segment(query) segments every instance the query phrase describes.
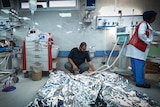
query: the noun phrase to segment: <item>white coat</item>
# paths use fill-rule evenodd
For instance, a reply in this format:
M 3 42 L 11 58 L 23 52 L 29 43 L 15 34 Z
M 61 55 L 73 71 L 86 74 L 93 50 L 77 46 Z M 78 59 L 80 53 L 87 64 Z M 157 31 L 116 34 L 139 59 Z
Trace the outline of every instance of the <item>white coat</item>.
M 160 32 L 156 31 L 154 31 L 150 25 L 148 23 L 144 22 L 142 23 L 141 23 L 138 30 L 138 34 L 139 38 L 147 44 L 147 48 L 145 52 L 143 52 L 136 48 L 132 45 L 128 44 L 130 45 L 127 45 L 127 47 L 126 56 L 129 57 L 138 59 L 146 61 L 150 46 L 151 43 L 153 39 L 153 36 L 156 35 L 160 36 Z M 149 34 L 149 38 L 147 37 L 146 32 L 147 26 L 148 24 Z

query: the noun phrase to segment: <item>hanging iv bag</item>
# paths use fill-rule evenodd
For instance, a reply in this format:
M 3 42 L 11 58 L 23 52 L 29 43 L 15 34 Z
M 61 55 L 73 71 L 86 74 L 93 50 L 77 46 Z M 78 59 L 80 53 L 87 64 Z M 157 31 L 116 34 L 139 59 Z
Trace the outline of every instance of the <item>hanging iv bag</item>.
M 29 0 L 29 8 L 33 16 L 34 12 L 35 10 L 36 12 L 37 8 L 37 0 Z

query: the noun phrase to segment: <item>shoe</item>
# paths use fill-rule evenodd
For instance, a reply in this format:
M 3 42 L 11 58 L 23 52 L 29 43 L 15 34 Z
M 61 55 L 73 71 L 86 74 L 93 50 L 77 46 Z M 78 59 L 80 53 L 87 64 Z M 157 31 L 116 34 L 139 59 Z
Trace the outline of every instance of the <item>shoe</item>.
M 151 85 L 146 83 L 142 84 L 136 84 L 137 87 L 147 88 L 151 88 Z
M 74 74 L 74 70 L 69 71 L 73 74 Z

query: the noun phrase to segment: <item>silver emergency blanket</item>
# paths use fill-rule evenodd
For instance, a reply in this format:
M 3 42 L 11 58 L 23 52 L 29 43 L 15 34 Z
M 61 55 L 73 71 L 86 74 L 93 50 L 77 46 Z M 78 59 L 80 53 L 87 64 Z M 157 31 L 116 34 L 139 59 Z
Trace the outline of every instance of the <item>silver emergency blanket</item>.
M 98 74 L 90 76 L 82 74 L 75 75 L 69 74 L 67 74 L 62 71 L 58 71 L 55 73 L 51 73 L 49 78 L 42 88 L 38 90 L 36 97 L 33 101 L 29 103 L 26 107 L 160 107 L 160 105 L 153 100 L 145 94 L 143 93 L 138 92 L 132 89 L 129 85 L 128 80 L 117 74 L 109 72 L 102 72 Z

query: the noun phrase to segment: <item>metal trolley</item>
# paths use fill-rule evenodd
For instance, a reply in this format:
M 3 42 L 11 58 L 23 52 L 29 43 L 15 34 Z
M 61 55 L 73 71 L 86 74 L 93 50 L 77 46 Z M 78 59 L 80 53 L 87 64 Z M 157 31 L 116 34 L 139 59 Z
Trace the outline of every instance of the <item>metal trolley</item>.
M 6 78 L 11 77 L 12 77 L 14 83 L 16 83 L 20 80 L 19 79 L 17 76 L 16 70 L 12 68 L 12 57 L 13 51 L 9 50 L 4 50 L 2 51 L 1 49 L 0 54 L 0 82 L 3 82 Z

